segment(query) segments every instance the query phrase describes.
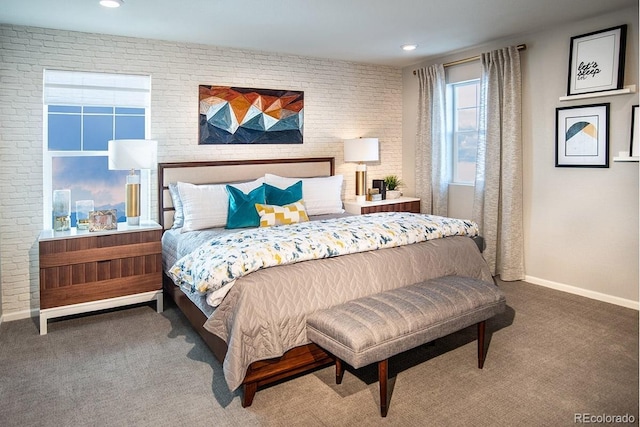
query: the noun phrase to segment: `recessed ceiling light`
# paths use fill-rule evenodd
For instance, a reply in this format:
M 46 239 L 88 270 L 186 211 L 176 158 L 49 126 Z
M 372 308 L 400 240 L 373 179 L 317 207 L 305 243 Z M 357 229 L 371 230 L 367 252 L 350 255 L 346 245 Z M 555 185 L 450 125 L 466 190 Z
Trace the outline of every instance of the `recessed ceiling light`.
M 112 8 L 116 8 L 121 6 L 124 2 L 123 0 L 100 0 L 100 5 L 105 7 Z
M 411 51 L 416 49 L 418 45 L 414 44 L 405 44 L 401 46 L 402 49 L 406 51 Z

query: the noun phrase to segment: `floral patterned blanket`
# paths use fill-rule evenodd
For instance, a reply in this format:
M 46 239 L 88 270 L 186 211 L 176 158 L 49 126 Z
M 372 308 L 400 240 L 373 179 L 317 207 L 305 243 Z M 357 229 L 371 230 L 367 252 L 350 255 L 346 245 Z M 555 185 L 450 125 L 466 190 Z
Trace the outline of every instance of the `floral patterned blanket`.
M 451 236 L 478 236 L 478 225 L 470 221 L 422 214 L 389 212 L 330 219 L 270 227 L 246 229 L 210 240 L 176 262 L 168 272 L 174 282 L 189 291 L 205 294 L 215 291 L 249 273 L 268 267 L 405 245 Z

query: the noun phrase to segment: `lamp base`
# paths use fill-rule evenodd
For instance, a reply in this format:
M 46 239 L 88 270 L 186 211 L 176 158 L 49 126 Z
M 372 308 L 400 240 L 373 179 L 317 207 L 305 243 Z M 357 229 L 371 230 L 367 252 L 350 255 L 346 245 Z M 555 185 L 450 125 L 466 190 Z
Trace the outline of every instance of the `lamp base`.
M 127 220 L 127 225 L 139 225 L 140 217 L 140 179 L 139 175 L 131 174 L 127 176 L 126 190 L 125 213 Z
M 366 200 L 366 165 L 360 163 L 357 168 L 355 173 L 356 189 L 356 200 L 359 204 Z

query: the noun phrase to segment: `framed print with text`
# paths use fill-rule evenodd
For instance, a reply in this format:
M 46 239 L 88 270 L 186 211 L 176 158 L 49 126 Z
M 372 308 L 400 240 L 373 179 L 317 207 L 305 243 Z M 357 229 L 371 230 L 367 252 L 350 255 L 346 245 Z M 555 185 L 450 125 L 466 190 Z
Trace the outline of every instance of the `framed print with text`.
M 611 28 L 578 36 L 571 37 L 569 68 L 569 74 L 567 95 L 574 95 L 620 89 L 623 89 L 626 40 L 626 24 Z
M 591 105 L 556 108 L 556 167 L 594 167 L 605 168 L 609 167 L 609 103 Z

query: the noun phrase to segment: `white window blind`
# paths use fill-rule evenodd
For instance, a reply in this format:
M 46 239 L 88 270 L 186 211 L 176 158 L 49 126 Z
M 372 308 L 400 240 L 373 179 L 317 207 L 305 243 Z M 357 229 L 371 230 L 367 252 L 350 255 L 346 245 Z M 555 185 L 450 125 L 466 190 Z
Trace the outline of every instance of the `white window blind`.
M 44 70 L 44 84 L 43 99 L 45 105 L 80 105 L 103 106 L 117 106 L 146 108 L 150 107 L 150 101 L 151 85 L 149 76 L 139 75 L 112 74 L 54 70 Z

